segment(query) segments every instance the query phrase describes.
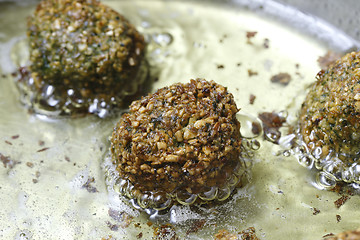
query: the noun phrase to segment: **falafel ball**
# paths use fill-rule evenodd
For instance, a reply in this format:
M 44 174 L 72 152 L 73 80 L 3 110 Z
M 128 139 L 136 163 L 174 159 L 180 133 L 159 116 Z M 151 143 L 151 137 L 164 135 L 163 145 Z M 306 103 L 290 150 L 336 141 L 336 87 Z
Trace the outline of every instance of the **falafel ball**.
M 112 160 L 121 179 L 125 180 L 129 183 L 125 187 L 130 187 L 131 192 L 128 197 L 137 199 L 139 203 L 143 202 L 143 208 L 160 208 L 153 198 L 165 199 L 170 206 L 169 200 L 176 200 L 183 204 L 191 204 L 195 202 L 197 197 L 205 201 L 216 200 L 224 200 L 228 197 L 235 186 L 239 184 L 241 175 L 244 171 L 244 163 L 240 157 L 241 145 L 240 124 L 236 117 L 238 110 L 232 94 L 228 92 L 226 88 L 212 81 L 207 81 L 203 79 L 195 79 L 186 84 L 175 84 L 163 88 L 136 101 L 131 104 L 129 113 L 125 113 L 117 124 L 112 134 L 111 143 Z
M 324 168 L 333 164 L 330 173 L 335 174 L 339 180 L 352 181 L 358 181 L 356 174 L 352 176 L 343 173 L 359 164 L 360 148 L 360 53 L 353 52 L 344 56 L 331 65 L 326 71 L 320 71 L 317 76 L 317 80 L 311 88 L 302 106 L 300 117 L 300 132 L 307 147 L 318 163 L 318 168 Z
M 103 108 L 120 107 L 124 98 L 128 95 L 135 93 L 143 78 L 138 76 L 139 69 L 143 61 L 145 45 L 144 38 L 129 21 L 117 12 L 96 0 L 42 0 L 38 5 L 33 15 L 29 17 L 27 33 L 30 47 L 30 64 L 29 68 L 33 79 L 37 97 L 44 98 L 38 102 L 50 109 L 59 110 L 60 106 L 67 108 L 67 114 L 82 111 L 98 114 L 97 104 Z M 51 97 L 47 95 L 52 95 L 53 104 L 45 102 Z

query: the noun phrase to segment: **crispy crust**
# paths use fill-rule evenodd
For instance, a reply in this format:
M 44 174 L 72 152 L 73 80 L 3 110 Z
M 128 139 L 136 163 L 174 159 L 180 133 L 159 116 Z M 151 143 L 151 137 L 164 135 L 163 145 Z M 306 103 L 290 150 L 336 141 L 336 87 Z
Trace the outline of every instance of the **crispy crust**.
M 135 91 L 140 83 L 137 79 L 137 74 L 143 59 L 145 46 L 144 37 L 120 14 L 96 0 L 44 0 L 39 3 L 33 16 L 28 19 L 28 29 L 27 33 L 30 45 L 30 69 L 36 88 L 40 91 L 48 85 L 53 86 L 62 99 L 68 97 L 68 89 L 71 96 L 81 99 L 85 104 L 96 99 L 107 103 L 114 102 L 114 97 L 122 98 Z
M 359 157 L 360 147 L 360 67 L 360 54 L 354 52 L 344 56 L 329 67 L 328 71 L 320 71 L 317 76 L 317 80 L 310 90 L 302 107 L 300 117 L 300 122 L 301 134 L 310 151 L 322 159 L 333 152 L 338 157 L 348 166 L 357 161 Z
M 240 132 L 240 125 L 235 115 L 238 111 L 232 95 L 228 92 L 226 88 L 211 81 L 207 81 L 203 79 L 196 79 L 187 84 L 176 84 L 160 89 L 156 92 L 131 103 L 130 112 L 123 115 L 113 132 L 111 140 L 111 150 L 114 162 L 121 178 L 129 180 L 140 192 L 153 191 L 172 193 L 184 190 L 190 193 L 199 193 L 212 186 L 222 187 L 239 163 L 241 139 Z

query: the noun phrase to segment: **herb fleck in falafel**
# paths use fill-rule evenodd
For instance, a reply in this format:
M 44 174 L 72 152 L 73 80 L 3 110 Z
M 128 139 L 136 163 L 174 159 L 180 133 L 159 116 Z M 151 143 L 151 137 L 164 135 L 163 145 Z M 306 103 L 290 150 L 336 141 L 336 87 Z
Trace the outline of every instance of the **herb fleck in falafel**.
M 28 19 L 28 29 L 27 33 L 30 45 L 30 69 L 33 80 L 33 89 L 36 93 L 37 101 L 46 108 L 57 111 L 62 107 L 63 114 L 71 114 L 79 112 L 90 112 L 99 115 L 99 108 L 108 109 L 121 106 L 124 97 L 135 93 L 142 79 L 138 73 L 143 60 L 145 44 L 143 36 L 120 14 L 96 0 L 43 0 L 38 5 L 33 16 Z M 49 103 L 48 98 L 57 99 Z
M 317 167 L 325 170 L 333 175 L 339 180 L 360 182 L 360 178 L 359 171 L 354 168 L 359 165 L 360 149 L 360 53 L 353 52 L 346 55 L 334 63 L 325 71 L 320 71 L 317 76 L 317 80 L 311 88 L 302 107 L 300 117 L 300 130 L 303 140 L 310 152 L 315 158 L 317 162 Z
M 130 112 L 123 115 L 112 133 L 111 146 L 112 159 L 120 178 L 123 179 L 121 189 L 130 198 L 136 199 L 141 208 L 167 208 L 174 199 L 183 204 L 193 204 L 198 197 L 204 201 L 217 200 L 225 200 L 239 182 L 244 170 L 244 161 L 240 158 L 241 148 L 240 122 L 235 118 L 238 110 L 231 93 L 224 87 L 212 81 L 198 79 L 186 84 L 176 84 L 160 89 L 154 93 L 130 104 Z

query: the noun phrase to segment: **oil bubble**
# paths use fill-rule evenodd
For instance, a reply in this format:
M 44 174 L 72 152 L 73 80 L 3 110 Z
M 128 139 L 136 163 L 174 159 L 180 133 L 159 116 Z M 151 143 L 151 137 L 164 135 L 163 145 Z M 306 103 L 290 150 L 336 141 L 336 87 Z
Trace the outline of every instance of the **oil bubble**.
M 152 40 L 158 45 L 162 47 L 164 47 L 170 45 L 173 41 L 173 36 L 169 33 L 156 33 L 152 34 Z
M 314 164 L 314 160 L 310 157 L 306 155 L 303 155 L 298 157 L 298 162 L 303 166 L 310 169 L 312 168 Z
M 321 189 L 324 189 L 329 190 L 336 186 L 336 181 L 335 177 L 330 174 L 323 171 L 322 171 L 318 173 L 317 172 L 316 178 L 316 182 Z
M 14 237 L 14 240 L 31 240 L 33 235 L 29 230 L 25 229 L 23 230 L 22 230 L 16 233 Z
M 360 183 L 360 166 L 359 164 L 355 164 L 355 165 L 351 167 L 351 171 L 353 174 L 353 178 L 354 182 L 359 183 Z
M 259 141 L 255 139 L 251 141 L 251 147 L 249 147 L 253 150 L 255 150 L 255 151 L 260 149 L 260 145 L 261 146 Z
M 291 155 L 291 151 L 290 150 L 287 150 L 283 151 L 282 155 L 286 157 L 292 156 Z
M 251 138 L 249 139 L 255 138 L 261 135 L 263 131 L 261 125 L 262 127 L 262 125 L 259 119 L 252 116 L 248 114 L 240 113 L 239 112 L 236 116 L 241 125 L 240 131 L 242 136 L 242 137 L 247 138 Z
M 176 198 L 178 202 L 184 205 L 189 205 L 193 204 L 196 200 L 197 199 L 197 195 L 196 194 L 192 194 L 188 192 L 179 192 L 177 193 L 176 194 Z
M 323 168 L 323 170 L 329 174 L 331 174 L 336 180 L 341 181 L 342 179 L 342 174 L 344 170 L 343 164 L 340 160 L 336 158 L 332 158 Z
M 281 134 L 277 129 L 273 128 L 269 128 L 267 132 L 266 130 L 265 138 L 269 141 L 273 143 L 278 143 L 279 140 L 281 136 Z

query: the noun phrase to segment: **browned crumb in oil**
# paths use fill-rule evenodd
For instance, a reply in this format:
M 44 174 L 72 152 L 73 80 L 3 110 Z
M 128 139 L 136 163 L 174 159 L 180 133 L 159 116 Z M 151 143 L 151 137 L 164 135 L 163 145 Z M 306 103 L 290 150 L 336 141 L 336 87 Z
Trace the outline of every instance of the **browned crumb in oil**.
M 287 86 L 291 80 L 292 79 L 290 74 L 286 73 L 279 73 L 277 74 L 272 76 L 270 80 L 274 83 L 278 83 L 284 86 Z
M 252 122 L 252 128 L 251 130 L 254 135 L 259 135 L 261 131 L 261 127 L 259 123 L 257 122 Z
M 246 229 L 238 233 L 239 234 L 230 233 L 228 230 L 224 229 L 219 230 L 219 232 L 214 235 L 214 239 L 217 240 L 258 240 L 260 239 L 256 236 L 256 232 L 254 227 L 250 227 Z
M 320 210 L 314 207 L 313 210 L 313 215 L 318 215 L 320 212 Z
M 190 225 L 190 226 L 186 233 L 187 235 L 191 233 L 195 233 L 202 229 L 204 226 L 206 222 L 206 220 L 204 219 L 197 219 L 191 224 Z
M 141 239 L 143 237 L 143 233 L 141 231 L 136 237 L 138 238 L 136 239 Z
M 284 124 L 286 121 L 286 119 L 278 114 L 279 113 L 273 112 L 264 112 L 259 114 L 259 117 L 263 123 L 265 127 L 270 128 L 279 128 L 283 126 L 283 122 Z
M 4 142 L 9 145 L 13 145 L 10 141 L 6 140 Z
M 346 201 L 350 199 L 350 196 L 344 195 L 341 196 L 341 197 L 334 202 L 336 208 L 340 208 L 341 206 L 345 204 Z
M 126 228 L 132 223 L 133 219 L 133 217 L 125 212 L 118 211 L 110 208 L 108 211 L 108 215 L 113 219 L 118 222 L 120 227 L 122 228 Z
M 21 163 L 10 158 L 10 156 L 6 156 L 0 153 L 0 161 L 4 164 L 2 165 L 6 168 L 9 167 L 7 168 L 12 169 L 15 165 Z
M 249 101 L 249 102 L 251 105 L 255 103 L 254 102 L 256 98 L 256 96 L 252 94 L 250 94 Z
M 337 214 L 336 217 L 337 222 L 338 224 L 341 220 L 341 216 Z
M 98 192 L 97 188 L 93 186 L 92 187 L 92 183 L 96 182 L 95 181 L 95 178 L 93 177 L 89 177 L 86 183 L 83 184 L 82 188 L 84 188 L 90 193 L 94 193 Z
M 26 165 L 27 166 L 31 168 L 35 167 L 33 166 L 35 165 L 31 162 L 27 162 Z
M 248 76 L 251 77 L 259 74 L 257 73 L 259 72 L 254 71 L 250 69 L 248 69 Z
M 324 56 L 320 56 L 317 61 L 321 69 L 324 70 L 328 69 L 330 65 L 340 58 L 341 56 L 341 54 L 336 53 L 332 51 L 327 51 L 327 52 Z
M 226 67 L 222 64 L 217 64 L 217 68 L 220 69 L 224 69 Z
M 12 140 L 13 138 L 14 140 L 19 138 L 21 136 L 18 134 L 16 135 L 11 136 Z
M 246 33 L 247 43 L 250 44 L 252 44 L 251 39 L 255 37 L 257 33 L 256 31 L 249 31 L 247 32 Z
M 344 183 L 340 182 L 338 182 L 330 191 L 340 194 L 344 193 L 344 189 L 345 189 Z
M 43 152 L 49 149 L 49 147 L 46 147 L 42 148 L 36 151 L 39 152 Z
M 325 234 L 325 235 L 321 237 L 324 239 L 329 239 L 329 237 L 331 237 L 336 236 L 332 233 L 327 233 L 329 234 Z
M 166 224 L 159 227 L 154 228 L 154 239 L 157 240 L 167 239 L 172 240 L 180 240 L 180 239 L 177 235 L 174 226 L 173 226 L 170 224 Z
M 265 139 L 275 143 L 279 143 L 278 142 L 281 136 L 281 133 L 278 129 L 284 125 L 282 124 L 286 122 L 286 119 L 275 112 L 264 112 L 259 114 L 259 118 L 262 122 L 263 123 L 264 137 Z
M 354 189 L 350 187 L 349 186 L 347 183 L 343 182 L 337 182 L 336 184 L 330 191 L 337 193 L 340 195 L 345 195 L 354 196 L 355 192 L 354 194 Z

